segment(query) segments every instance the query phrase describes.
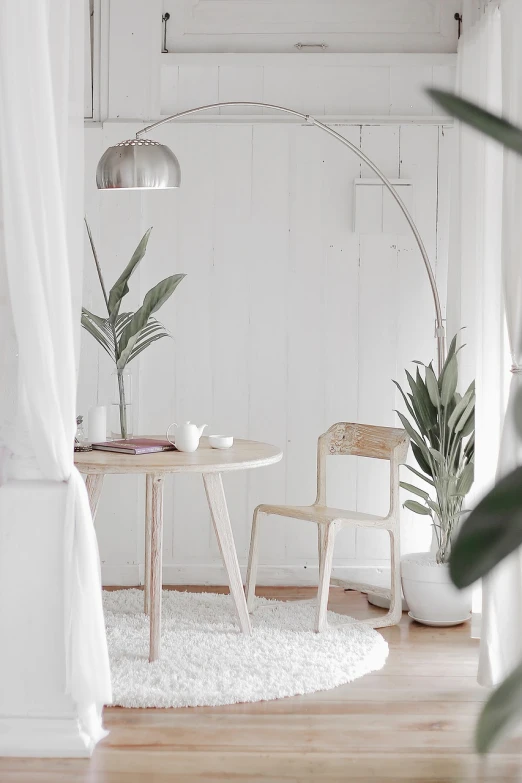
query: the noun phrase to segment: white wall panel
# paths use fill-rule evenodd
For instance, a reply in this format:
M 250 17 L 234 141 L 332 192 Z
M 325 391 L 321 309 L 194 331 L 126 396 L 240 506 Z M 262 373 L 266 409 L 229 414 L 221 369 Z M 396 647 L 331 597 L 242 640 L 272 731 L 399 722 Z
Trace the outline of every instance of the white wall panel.
M 390 113 L 398 115 L 418 115 L 429 114 L 433 108 L 433 103 L 424 91 L 432 86 L 433 76 L 433 67 L 425 66 L 414 68 L 406 66 L 398 66 L 390 69 Z
M 441 113 L 425 93 L 425 89 L 433 85 L 449 87 L 455 75 L 455 56 L 448 54 L 301 54 L 297 55 L 213 54 L 163 54 L 157 77 L 161 84 L 160 93 L 161 113 L 166 115 L 200 105 L 229 100 L 257 101 L 289 107 L 307 114 L 346 117 L 395 116 L 430 116 Z M 240 115 L 261 113 L 258 108 L 236 107 L 218 110 L 208 113 Z M 275 114 L 266 109 L 263 114 Z
M 161 40 L 161 0 L 151 0 L 129 3 L 129 0 L 108 0 L 105 5 L 109 9 L 103 33 L 108 37 L 107 47 L 109 56 L 107 71 L 103 76 L 108 82 L 108 117 L 113 118 L 147 118 L 157 115 L 159 107 Z
M 180 191 L 160 193 L 97 193 L 89 178 L 87 208 L 108 282 L 112 283 L 148 225 L 154 225 L 149 251 L 132 281 L 128 305 L 134 308 L 151 285 L 172 272 L 186 271 L 187 277 L 159 315 L 175 337 L 155 344 L 135 362 L 139 432 L 160 434 L 172 420 L 190 419 L 211 424 L 212 428 L 274 442 L 283 448 L 286 458 L 277 466 L 227 478 L 226 485 L 240 562 L 245 565 L 251 512 L 258 502 L 311 502 L 315 494 L 315 444 L 318 435 L 337 419 L 394 425 L 397 398 L 391 379 L 400 378 L 405 363 L 414 358 L 431 359 L 434 353 L 431 295 L 416 247 L 406 234 L 357 235 L 353 230 L 354 178 L 370 176 L 355 156 L 313 127 L 261 121 L 226 125 L 213 121 L 162 126 L 155 135 L 174 149 L 180 160 L 184 178 Z M 440 238 L 447 232 L 447 171 L 451 156 L 439 154 L 441 132 L 436 126 L 410 125 L 340 126 L 340 131 L 377 161 L 389 176 L 411 179 L 418 223 L 441 279 L 445 260 Z M 180 476 L 166 485 L 164 562 L 166 581 L 213 582 L 224 580 L 199 477 Z M 136 581 L 143 556 L 143 480 L 114 477 L 107 484 L 100 505 L 97 527 L 106 583 Z M 298 583 L 315 579 L 316 534 L 313 527 L 273 518 L 265 526 L 262 543 L 262 576 L 265 581 Z M 385 510 L 388 498 L 386 465 L 333 457 L 328 488 L 334 503 L 354 504 L 361 510 Z M 339 538 L 335 564 L 338 573 L 374 578 L 387 563 L 387 541 L 361 530 Z M 108 400 L 111 367 L 84 333 L 79 402 L 80 412 Z M 120 123 L 106 123 L 105 128 L 93 127 L 86 132 L 87 162 L 91 167 L 103 146 L 132 132 Z M 101 313 L 101 301 L 90 257 L 85 263 L 85 302 Z M 421 523 L 405 516 L 405 546 L 411 550 L 425 540 Z
M 181 0 L 164 0 L 164 10 L 171 14 L 167 29 L 167 46 L 172 51 L 267 51 L 272 52 L 293 51 L 297 42 L 323 44 L 333 51 L 455 51 L 457 43 L 457 24 L 453 18 L 454 12 L 460 7 L 460 2 L 449 3 L 445 0 L 331 0 L 279 0 L 275 3 L 262 0 Z
M 289 190 L 292 178 L 291 159 L 291 142 L 293 136 L 286 127 L 257 125 L 253 127 L 252 154 L 252 192 L 249 252 L 245 260 L 249 277 L 249 344 L 248 348 L 249 384 L 249 432 L 252 439 L 264 440 L 279 445 L 286 453 L 288 434 L 288 395 L 289 315 L 288 308 L 290 281 L 288 262 L 291 239 Z M 249 473 L 247 479 L 249 489 L 248 504 L 249 514 L 261 502 L 277 502 L 277 498 L 285 497 L 288 460 L 286 455 L 282 464 L 275 470 L 257 470 Z M 286 563 L 286 538 L 282 531 L 281 520 L 272 517 L 265 519 L 261 532 L 261 562 L 280 564 Z

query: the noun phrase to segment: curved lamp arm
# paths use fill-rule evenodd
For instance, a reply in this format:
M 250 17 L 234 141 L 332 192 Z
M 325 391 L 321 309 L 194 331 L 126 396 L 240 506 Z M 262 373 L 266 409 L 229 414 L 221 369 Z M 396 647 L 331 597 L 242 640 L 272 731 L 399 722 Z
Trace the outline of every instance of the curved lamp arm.
M 439 375 L 442 370 L 445 357 L 445 332 L 442 317 L 442 310 L 434 273 L 427 252 L 417 227 L 411 215 L 396 189 L 373 161 L 369 158 L 356 146 L 335 130 L 311 116 L 288 108 L 259 102 L 237 101 L 222 102 L 196 107 L 164 118 L 144 128 L 136 133 L 136 138 L 147 132 L 156 128 L 163 124 L 197 112 L 215 108 L 230 106 L 247 106 L 267 108 L 296 116 L 308 123 L 321 129 L 350 149 L 355 154 L 374 172 L 393 197 L 401 210 L 410 227 L 419 248 L 429 280 L 433 296 L 435 312 L 435 331 L 437 343 L 437 354 Z

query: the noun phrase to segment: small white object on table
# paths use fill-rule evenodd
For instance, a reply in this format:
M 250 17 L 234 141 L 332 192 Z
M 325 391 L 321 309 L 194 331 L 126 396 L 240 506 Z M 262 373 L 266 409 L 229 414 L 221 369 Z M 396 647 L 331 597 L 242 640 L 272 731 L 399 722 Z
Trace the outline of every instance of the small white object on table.
M 209 435 L 208 438 L 209 445 L 213 448 L 218 449 L 227 449 L 232 447 L 234 440 L 232 436 L 216 435 Z
M 89 409 L 88 414 L 88 427 L 87 438 L 90 443 L 98 443 L 106 441 L 107 437 L 107 427 L 106 406 L 96 406 Z
M 150 639 L 149 662 L 160 658 L 161 627 L 162 549 L 163 523 L 163 487 L 165 475 L 173 473 L 201 473 L 216 536 L 227 573 L 231 596 L 234 601 L 241 629 L 246 634 L 251 635 L 251 626 L 222 481 L 222 474 L 226 472 L 256 468 L 275 464 L 282 459 L 282 450 L 266 443 L 238 439 L 230 449 L 212 449 L 204 436 L 197 451 L 189 453 L 174 450 L 138 455 L 131 455 L 114 452 L 95 450 L 85 453 L 75 453 L 75 465 L 81 473 L 86 474 L 86 482 L 93 520 L 96 514 L 105 474 L 146 474 L 145 587 L 144 593 L 145 612 L 150 615 Z

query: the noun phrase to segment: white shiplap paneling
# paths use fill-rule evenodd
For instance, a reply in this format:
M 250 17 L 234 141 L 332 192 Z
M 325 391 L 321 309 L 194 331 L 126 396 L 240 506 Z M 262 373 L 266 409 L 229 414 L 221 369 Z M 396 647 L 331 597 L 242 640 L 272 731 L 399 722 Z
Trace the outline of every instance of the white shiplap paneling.
M 425 94 L 425 88 L 433 86 L 449 87 L 454 80 L 455 56 L 448 54 L 343 54 L 301 55 L 207 54 L 194 55 L 168 54 L 161 57 L 160 79 L 161 83 L 160 98 L 161 113 L 166 115 L 217 101 L 257 101 L 285 106 L 310 114 L 342 117 L 355 116 L 431 116 L 441 112 Z M 260 109 L 239 107 L 213 110 L 213 114 L 258 114 Z M 139 113 L 119 116 L 145 116 Z M 274 114 L 269 109 L 264 114 Z

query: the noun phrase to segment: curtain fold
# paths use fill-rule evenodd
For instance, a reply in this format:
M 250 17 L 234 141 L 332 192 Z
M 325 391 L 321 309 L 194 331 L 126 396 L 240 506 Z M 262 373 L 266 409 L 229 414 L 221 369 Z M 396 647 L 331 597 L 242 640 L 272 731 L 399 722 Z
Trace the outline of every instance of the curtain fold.
M 448 337 L 462 328 L 459 341 L 466 346 L 459 354 L 459 363 L 463 382 L 466 386 L 475 378 L 477 387 L 475 481 L 466 506 L 474 505 L 494 484 L 506 395 L 503 380 L 505 373 L 504 318 L 502 298 L 501 258 L 502 236 L 503 153 L 501 147 L 465 125 L 457 123 L 452 200 L 452 224 L 450 233 L 447 322 Z M 466 28 L 459 42 L 456 91 L 466 98 L 477 102 L 493 111 L 501 111 L 501 86 L 500 11 L 491 5 L 475 25 Z
M 512 373 L 508 401 L 499 453 L 497 477 L 501 478 L 522 463 L 522 438 L 515 424 L 515 404 L 521 405 L 522 383 L 522 263 L 520 251 L 520 223 L 522 211 L 522 160 L 507 150 L 504 154 L 503 188 L 502 275 L 506 321 L 512 364 Z M 480 654 L 479 681 L 486 685 L 497 685 L 522 659 L 522 550 L 520 549 L 503 561 L 483 582 L 483 625 Z M 513 122 L 522 125 L 522 53 L 520 49 L 520 32 L 522 28 L 522 5 L 519 0 L 505 0 L 501 6 L 502 88 L 502 111 Z
M 11 459 L 10 475 L 19 479 L 34 477 L 36 469 L 40 478 L 68 484 L 67 514 L 64 523 L 64 561 L 66 688 L 77 704 L 83 727 L 94 743 L 103 735 L 101 716 L 102 705 L 111 701 L 110 676 L 102 607 L 99 557 L 85 486 L 73 463 L 76 392 L 75 337 L 80 313 L 72 308 L 72 283 L 81 279 L 83 156 L 79 135 L 83 122 L 83 82 L 76 52 L 83 52 L 83 0 L 2 0 L 0 7 L 0 143 L 4 221 L 4 236 L 9 294 L 17 342 L 21 417 L 27 428 L 25 439 L 29 446 L 22 459 Z

